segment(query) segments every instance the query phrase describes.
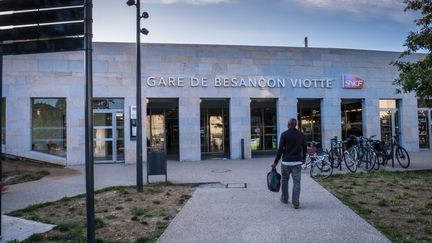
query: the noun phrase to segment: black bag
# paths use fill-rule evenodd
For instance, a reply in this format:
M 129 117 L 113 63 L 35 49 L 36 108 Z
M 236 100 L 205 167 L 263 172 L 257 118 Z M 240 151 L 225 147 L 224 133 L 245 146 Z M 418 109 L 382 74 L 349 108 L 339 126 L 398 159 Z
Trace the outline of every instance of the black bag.
M 273 192 L 279 192 L 281 184 L 281 176 L 277 171 L 276 169 L 272 169 L 271 171 L 267 173 L 267 185 L 269 190 Z

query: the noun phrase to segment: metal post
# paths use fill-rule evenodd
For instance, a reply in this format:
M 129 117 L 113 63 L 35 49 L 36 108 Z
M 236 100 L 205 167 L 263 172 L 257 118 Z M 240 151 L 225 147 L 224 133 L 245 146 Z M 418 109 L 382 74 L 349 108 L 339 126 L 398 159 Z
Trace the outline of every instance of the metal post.
M 3 99 L 2 94 L 3 68 L 3 57 L 4 56 L 0 55 L 0 106 L 2 110 L 3 108 Z M 0 142 L 0 184 L 3 180 L 2 175 L 2 164 L 3 160 L 2 151 L 2 143 Z M 2 237 L 2 231 L 1 226 L 2 221 L 1 218 L 2 206 L 1 202 L 2 200 L 1 191 L 0 194 L 0 240 Z M 2 125 L 3 115 L 3 109 L 2 112 L 0 116 L 0 141 L 3 133 L 2 129 L 3 123 Z
M 241 159 L 244 160 L 245 158 L 245 153 L 244 144 L 244 140 L 242 137 L 241 142 Z
M 137 90 L 136 99 L 137 105 L 136 103 L 137 109 L 137 141 L 136 145 L 137 153 L 137 191 L 143 191 L 143 182 L 142 147 L 142 117 L 141 94 L 141 61 L 140 38 L 140 21 L 141 17 L 140 10 L 140 0 L 136 0 L 136 11 L 137 9 L 136 16 L 136 52 L 137 57 L 136 76 L 136 82 Z
M 91 243 L 95 243 L 94 211 L 94 175 L 93 152 L 93 112 L 92 108 L 93 96 L 93 89 L 92 50 L 92 0 L 85 0 L 85 72 L 86 85 L 85 92 L 86 93 L 85 100 L 85 143 L 86 165 L 86 195 L 87 217 L 87 242 Z

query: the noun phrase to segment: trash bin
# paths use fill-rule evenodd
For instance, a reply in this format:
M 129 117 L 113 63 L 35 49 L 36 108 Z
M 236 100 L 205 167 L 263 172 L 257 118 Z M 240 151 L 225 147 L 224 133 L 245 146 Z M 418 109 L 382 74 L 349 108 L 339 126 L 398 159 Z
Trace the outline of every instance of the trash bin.
M 149 175 L 165 175 L 165 181 L 167 181 L 167 165 L 166 152 L 163 150 L 148 150 L 147 157 L 147 184 L 149 181 Z

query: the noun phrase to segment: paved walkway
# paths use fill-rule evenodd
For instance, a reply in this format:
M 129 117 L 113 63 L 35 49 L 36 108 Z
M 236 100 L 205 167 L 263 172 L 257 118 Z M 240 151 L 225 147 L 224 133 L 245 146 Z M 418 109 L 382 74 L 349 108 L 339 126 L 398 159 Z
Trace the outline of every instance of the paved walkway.
M 168 179 L 174 183 L 191 182 L 219 182 L 223 185 L 229 184 L 233 186 L 240 185 L 230 183 L 246 183 L 248 188 L 202 187 L 198 188 L 185 206 L 168 227 L 164 234 L 160 237 L 159 242 L 322 242 L 389 242 L 384 236 L 309 177 L 305 170 L 302 177 L 301 209 L 296 210 L 279 202 L 279 193 L 273 193 L 267 190 L 265 178 L 273 158 L 261 158 L 248 160 L 210 160 L 195 162 L 168 162 Z M 71 167 L 82 172 L 78 175 L 63 177 L 48 176 L 39 181 L 31 182 L 10 186 L 8 192 L 2 195 L 2 213 L 7 212 L 33 204 L 60 199 L 65 196 L 72 196 L 85 192 L 84 166 Z M 136 178 L 135 165 L 95 165 L 95 189 L 113 185 L 134 185 Z M 432 169 L 432 152 L 413 153 L 411 169 Z M 4 242 L 13 238 L 14 233 L 20 234 L 17 228 L 6 226 L 7 221 L 2 220 L 3 238 Z M 150 181 L 163 180 L 165 176 L 152 176 Z M 12 237 L 5 239 L 6 234 Z

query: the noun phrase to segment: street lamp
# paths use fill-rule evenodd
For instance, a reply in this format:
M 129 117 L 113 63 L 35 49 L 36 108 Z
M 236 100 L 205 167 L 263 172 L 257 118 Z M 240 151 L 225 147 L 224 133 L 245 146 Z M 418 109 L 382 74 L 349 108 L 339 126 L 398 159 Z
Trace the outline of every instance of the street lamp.
M 150 15 L 146 12 L 141 13 L 140 8 L 140 0 L 129 0 L 125 3 L 129 6 L 135 5 L 136 7 L 136 54 L 137 58 L 136 73 L 136 85 L 137 90 L 136 97 L 137 119 L 137 139 L 136 144 L 137 156 L 137 191 L 143 191 L 143 177 L 142 154 L 142 119 L 141 96 L 141 61 L 140 38 L 140 33 L 147 35 L 150 32 L 144 28 L 141 29 L 140 25 L 140 21 L 142 18 L 147 19 Z

